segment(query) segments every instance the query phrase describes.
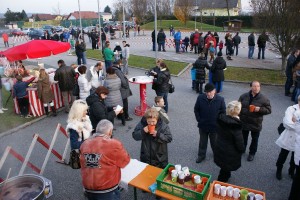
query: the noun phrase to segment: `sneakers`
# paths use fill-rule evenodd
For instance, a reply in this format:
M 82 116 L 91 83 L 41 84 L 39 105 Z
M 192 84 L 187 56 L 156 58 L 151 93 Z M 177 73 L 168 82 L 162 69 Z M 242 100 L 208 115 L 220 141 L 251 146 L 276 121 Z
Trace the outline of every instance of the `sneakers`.
M 7 108 L 2 108 L 2 111 L 7 111 L 9 109 Z
M 31 118 L 33 116 L 29 114 L 24 118 Z

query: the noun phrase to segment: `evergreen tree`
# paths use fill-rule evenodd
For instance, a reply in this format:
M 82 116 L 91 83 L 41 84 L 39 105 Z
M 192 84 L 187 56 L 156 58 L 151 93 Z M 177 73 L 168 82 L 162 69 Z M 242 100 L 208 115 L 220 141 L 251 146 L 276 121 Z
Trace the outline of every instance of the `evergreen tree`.
M 112 13 L 111 9 L 108 5 L 104 8 L 104 12 L 108 13 Z

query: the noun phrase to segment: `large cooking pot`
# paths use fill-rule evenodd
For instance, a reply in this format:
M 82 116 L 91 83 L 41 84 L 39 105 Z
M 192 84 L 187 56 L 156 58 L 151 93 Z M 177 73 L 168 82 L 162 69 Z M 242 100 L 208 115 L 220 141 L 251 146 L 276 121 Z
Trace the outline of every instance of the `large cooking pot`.
M 43 178 L 43 177 L 31 174 L 25 174 L 27 175 L 16 176 L 9 179 L 5 181 L 0 184 L 0 199 L 3 200 L 44 200 L 45 198 L 45 182 Z

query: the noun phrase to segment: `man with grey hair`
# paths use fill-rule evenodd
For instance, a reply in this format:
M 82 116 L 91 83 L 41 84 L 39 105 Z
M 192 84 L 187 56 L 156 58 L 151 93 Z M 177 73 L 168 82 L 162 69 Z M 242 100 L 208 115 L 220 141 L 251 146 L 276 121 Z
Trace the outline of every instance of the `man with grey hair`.
M 120 199 L 119 183 L 121 179 L 121 168 L 123 168 L 130 162 L 130 157 L 128 153 L 120 141 L 111 138 L 113 130 L 113 125 L 109 120 L 104 119 L 99 122 L 96 128 L 96 132 L 93 136 L 88 139 L 84 141 L 80 148 L 80 158 L 81 170 L 82 182 L 85 190 L 86 196 L 89 200 L 96 199 L 110 200 L 111 199 L 117 200 Z
M 92 65 L 88 71 L 87 69 L 86 75 L 86 79 L 90 82 L 92 87 L 90 91 L 91 94 L 93 94 L 98 87 L 103 85 L 103 80 L 104 80 L 106 75 L 106 71 L 103 68 L 104 65 L 103 62 L 99 61 L 93 67 Z

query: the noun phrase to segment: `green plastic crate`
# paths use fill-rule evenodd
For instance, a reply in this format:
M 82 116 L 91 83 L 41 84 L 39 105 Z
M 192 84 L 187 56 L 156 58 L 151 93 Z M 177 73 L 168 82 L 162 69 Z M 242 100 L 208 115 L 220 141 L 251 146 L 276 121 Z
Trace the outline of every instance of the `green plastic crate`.
M 208 190 L 211 180 L 211 175 L 200 172 L 189 170 L 192 174 L 196 174 L 201 176 L 202 177 L 207 177 L 208 179 L 207 183 L 201 193 L 186 188 L 180 187 L 176 185 L 166 182 L 163 181 L 164 179 L 168 174 L 168 170 L 170 167 L 174 167 L 174 165 L 172 164 L 168 164 L 165 168 L 159 175 L 156 180 L 157 182 L 157 189 L 164 192 L 168 193 L 175 196 L 189 200 L 204 200 L 204 198 Z

